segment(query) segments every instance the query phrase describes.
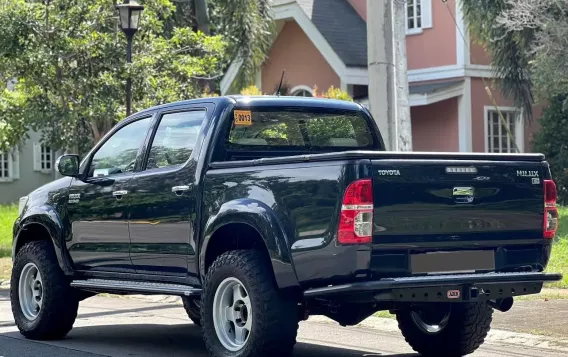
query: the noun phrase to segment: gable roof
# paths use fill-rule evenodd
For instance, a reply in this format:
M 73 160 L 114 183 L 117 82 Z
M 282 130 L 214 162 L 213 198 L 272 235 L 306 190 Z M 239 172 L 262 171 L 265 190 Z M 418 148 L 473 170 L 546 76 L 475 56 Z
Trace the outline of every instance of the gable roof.
M 297 2 L 318 30 L 341 59 L 347 67 L 367 67 L 368 63 L 367 58 L 367 31 L 365 22 L 347 0 L 296 0 Z

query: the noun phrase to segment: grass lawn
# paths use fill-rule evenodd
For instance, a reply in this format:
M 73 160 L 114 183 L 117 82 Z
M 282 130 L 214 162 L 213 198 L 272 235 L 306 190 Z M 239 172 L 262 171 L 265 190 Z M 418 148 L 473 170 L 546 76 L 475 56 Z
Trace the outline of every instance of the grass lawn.
M 14 221 L 15 221 L 18 215 L 18 205 L 0 205 L 0 258 L 5 257 L 9 257 L 11 254 L 12 230 Z
M 563 274 L 563 280 L 552 284 L 547 284 L 547 287 L 562 288 L 568 288 L 568 207 L 562 207 L 559 209 L 560 217 L 559 229 L 555 239 L 555 243 L 553 247 L 551 259 L 547 268 L 547 272 L 557 272 Z

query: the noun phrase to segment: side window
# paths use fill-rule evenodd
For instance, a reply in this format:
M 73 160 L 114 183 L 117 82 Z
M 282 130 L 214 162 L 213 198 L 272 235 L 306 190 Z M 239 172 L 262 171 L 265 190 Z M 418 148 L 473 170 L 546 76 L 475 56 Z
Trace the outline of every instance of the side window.
M 153 140 L 148 158 L 147 169 L 153 169 L 181 165 L 185 163 L 189 158 L 196 144 L 200 129 L 206 114 L 206 111 L 189 111 L 187 112 L 182 112 L 166 114 L 162 117 Z
M 146 118 L 131 123 L 122 128 L 112 135 L 98 150 L 94 155 L 90 167 L 89 176 L 96 177 L 106 176 L 133 171 L 138 150 L 145 138 L 152 118 Z

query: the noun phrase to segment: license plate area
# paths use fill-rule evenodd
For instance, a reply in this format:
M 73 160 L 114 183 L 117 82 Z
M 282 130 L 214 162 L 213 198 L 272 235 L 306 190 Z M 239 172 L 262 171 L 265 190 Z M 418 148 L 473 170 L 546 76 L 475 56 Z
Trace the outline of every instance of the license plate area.
M 392 300 L 402 302 L 453 302 L 476 301 L 483 301 L 501 299 L 507 297 L 511 297 L 541 293 L 543 282 L 536 282 L 534 283 L 485 283 L 469 285 L 448 285 L 436 287 L 393 289 L 391 294 Z
M 440 252 L 432 252 L 416 254 L 411 254 L 410 258 L 411 274 L 424 274 L 473 273 L 487 271 L 495 271 L 495 252 L 492 250 L 479 250 L 477 251 L 462 251 Z

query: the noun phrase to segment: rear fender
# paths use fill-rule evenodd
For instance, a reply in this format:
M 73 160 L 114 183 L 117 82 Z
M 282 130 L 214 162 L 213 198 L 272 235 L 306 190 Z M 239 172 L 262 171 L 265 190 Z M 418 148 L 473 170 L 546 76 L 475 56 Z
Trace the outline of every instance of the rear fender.
M 272 210 L 266 205 L 260 201 L 248 199 L 240 199 L 225 203 L 221 207 L 217 215 L 210 217 L 206 224 L 199 256 L 199 268 L 202 280 L 204 279 L 205 267 L 205 260 L 207 249 L 212 237 L 216 231 L 226 225 L 238 223 L 248 225 L 257 231 L 262 238 L 270 257 L 273 270 L 279 289 L 299 286 L 298 280 L 292 263 L 289 245 L 289 240 L 283 226 Z

